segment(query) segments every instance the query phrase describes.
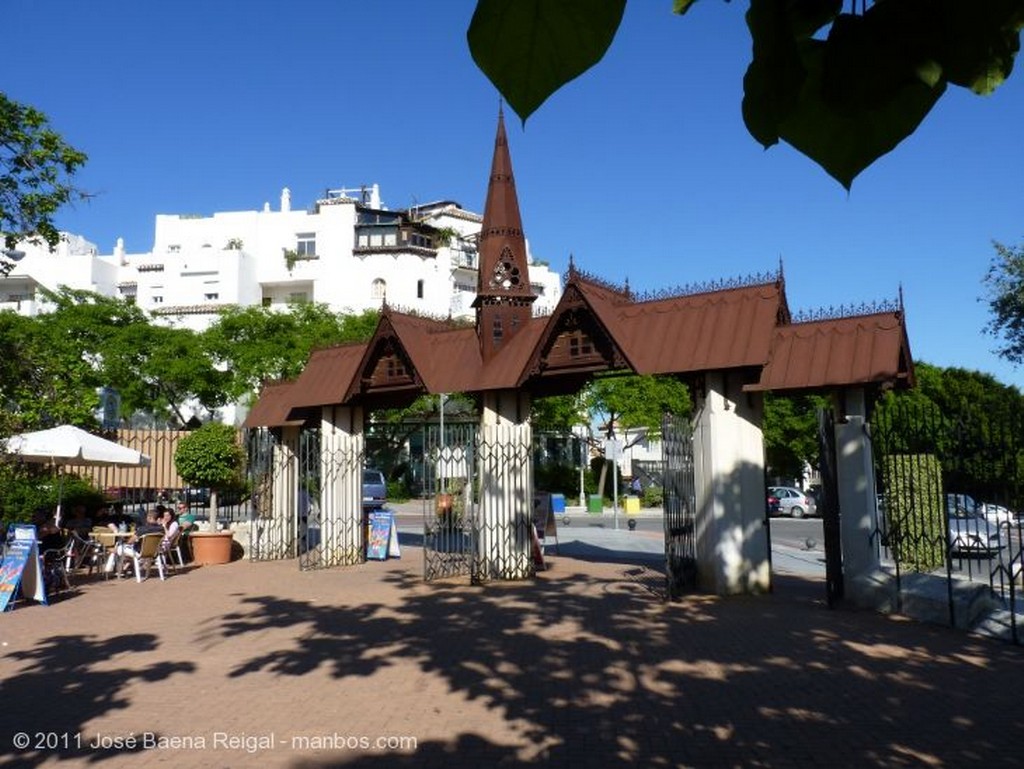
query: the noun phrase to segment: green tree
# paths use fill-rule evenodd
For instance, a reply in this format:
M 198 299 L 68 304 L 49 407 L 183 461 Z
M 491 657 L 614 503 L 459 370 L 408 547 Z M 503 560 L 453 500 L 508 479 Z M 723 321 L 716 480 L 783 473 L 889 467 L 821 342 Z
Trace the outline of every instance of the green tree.
M 239 399 L 256 392 L 264 381 L 296 377 L 300 374 L 312 350 L 339 343 L 368 341 L 375 329 L 380 313 L 368 311 L 355 315 L 335 314 L 324 304 L 302 302 L 293 304 L 287 313 L 260 306 L 236 307 L 227 308 L 203 335 L 203 343 L 214 359 L 231 373 L 227 391 L 230 399 Z
M 243 478 L 246 456 L 234 428 L 220 423 L 212 422 L 200 427 L 180 441 L 174 455 L 175 468 L 182 479 L 192 486 L 211 489 L 210 512 L 210 531 L 217 531 L 218 497 L 219 492 L 241 488 L 244 484 Z
M 83 197 L 82 193 L 71 184 L 71 177 L 87 160 L 86 155 L 70 146 L 50 126 L 47 117 L 35 108 L 15 102 L 0 91 L 0 231 L 5 249 L 12 249 L 20 240 L 37 237 L 54 247 L 60 236 L 52 219 L 59 208 Z M 0 276 L 8 274 L 13 265 L 11 261 L 0 259 Z
M 687 386 L 671 376 L 619 376 L 600 377 L 594 380 L 584 393 L 583 401 L 592 421 L 598 423 L 608 437 L 641 428 L 649 438 L 658 438 L 661 434 L 662 419 L 665 413 L 689 414 L 692 408 Z
M 795 479 L 803 476 L 805 464 L 816 467 L 819 460 L 818 423 L 818 410 L 829 406 L 827 399 L 812 395 L 794 395 L 786 396 L 767 393 L 764 400 L 763 432 L 768 475 L 781 479 Z
M 1005 245 L 994 241 L 995 254 L 983 279 L 992 318 L 986 326 L 986 332 L 1002 341 L 996 352 L 1003 358 L 1015 364 L 1024 363 L 1024 247 Z
M 99 405 L 93 368 L 83 355 L 86 351 L 64 344 L 64 340 L 50 328 L 42 317 L 23 317 L 9 311 L 0 312 L 0 402 L 5 431 L 15 432 L 52 426 L 63 422 L 87 428 L 95 426 L 94 412 Z
M 782 139 L 813 160 L 848 189 L 856 175 L 913 133 L 950 84 L 988 95 L 1010 75 L 1024 22 L 1024 3 L 1020 0 L 934 0 L 851 1 L 849 13 L 843 13 L 843 0 L 750 0 L 746 18 L 754 55 L 744 78 L 743 117 L 749 133 L 767 149 Z M 516 0 L 478 0 L 467 34 L 472 58 L 524 121 L 555 91 L 600 62 L 615 36 L 626 6 L 625 0 L 563 0 L 543 2 Z M 695 4 L 695 0 L 673 0 L 673 12 L 683 15 Z
M 150 315 L 131 302 L 86 291 L 62 288 L 56 292 L 41 291 L 52 310 L 33 319 L 43 349 L 82 389 L 91 393 L 86 399 L 92 409 L 97 405 L 96 387 L 109 386 L 120 392 L 122 413 L 126 416 L 142 412 L 182 425 L 186 421 L 182 410 L 187 402 L 194 401 L 210 412 L 228 402 L 227 389 L 228 374 L 217 369 L 197 334 L 189 329 L 168 327 L 156 324 Z

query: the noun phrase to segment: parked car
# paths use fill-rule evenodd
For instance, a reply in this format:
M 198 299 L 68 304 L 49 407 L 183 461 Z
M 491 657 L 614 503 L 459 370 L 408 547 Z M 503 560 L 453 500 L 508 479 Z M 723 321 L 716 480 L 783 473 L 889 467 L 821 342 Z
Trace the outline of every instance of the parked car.
M 967 511 L 961 508 L 948 516 L 950 548 L 952 552 L 985 555 L 991 555 L 999 552 L 1007 543 L 1003 540 L 999 527 L 991 523 L 981 514 Z
M 773 486 L 768 489 L 769 494 L 778 498 L 779 502 L 779 513 L 795 518 L 800 518 L 806 515 L 812 515 L 816 512 L 813 500 L 801 491 L 793 487 Z
M 767 509 L 768 515 L 777 515 L 780 510 L 780 499 L 769 491 L 767 494 Z
M 1006 528 L 1017 525 L 1018 515 L 1004 506 L 992 503 L 979 503 L 977 511 L 983 515 L 990 524 Z
M 387 489 L 385 477 L 381 471 L 374 469 L 364 469 L 363 474 L 363 507 L 364 511 L 379 509 L 383 508 L 386 502 L 387 496 Z

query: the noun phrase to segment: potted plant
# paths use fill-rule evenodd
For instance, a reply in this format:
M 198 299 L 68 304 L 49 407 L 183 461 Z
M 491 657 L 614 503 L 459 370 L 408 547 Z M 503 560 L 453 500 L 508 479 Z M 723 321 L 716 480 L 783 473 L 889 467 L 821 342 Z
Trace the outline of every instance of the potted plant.
M 208 530 L 190 535 L 194 562 L 198 564 L 226 563 L 230 561 L 233 535 L 230 531 L 220 532 L 217 525 L 218 507 L 218 493 L 241 486 L 246 454 L 238 443 L 235 428 L 219 423 L 207 423 L 180 441 L 174 456 L 176 470 L 185 482 L 193 486 L 210 489 L 209 516 Z

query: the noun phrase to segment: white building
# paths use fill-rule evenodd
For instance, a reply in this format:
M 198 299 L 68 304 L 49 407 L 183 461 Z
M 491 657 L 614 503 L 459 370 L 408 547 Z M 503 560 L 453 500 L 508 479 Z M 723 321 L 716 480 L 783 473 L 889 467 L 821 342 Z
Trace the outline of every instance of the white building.
M 267 202 L 261 210 L 220 212 L 210 216 L 157 214 L 153 250 L 147 253 L 127 254 L 120 238 L 111 255 L 100 255 L 95 245 L 76 235 L 64 235 L 56 251 L 27 243 L 18 247 L 23 254 L 7 278 L 0 278 L 0 307 L 29 315 L 45 310 L 37 298 L 37 287 L 85 289 L 109 296 L 128 297 L 171 324 L 202 330 L 212 323 L 223 306 L 260 304 L 285 309 L 290 301 L 305 300 L 326 304 L 335 312 L 358 312 L 379 307 L 385 298 L 390 306 L 434 316 L 471 317 L 477 282 L 477 241 L 482 217 L 451 201 L 441 201 L 403 210 L 388 210 L 382 203 L 377 185 L 368 188 L 329 191 L 308 210 L 293 210 L 289 190 L 284 188 L 276 211 Z M 530 257 L 530 278 L 537 296 L 534 313 L 547 314 L 557 303 L 561 294 L 560 275 Z

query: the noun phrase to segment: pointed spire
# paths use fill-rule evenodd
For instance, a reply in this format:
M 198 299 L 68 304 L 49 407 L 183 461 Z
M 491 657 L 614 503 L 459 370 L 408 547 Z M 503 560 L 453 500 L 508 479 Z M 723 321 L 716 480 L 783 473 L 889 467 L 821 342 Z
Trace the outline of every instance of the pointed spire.
M 530 284 L 525 236 L 523 230 L 502 108 L 499 104 L 498 122 L 479 244 L 477 296 L 473 303 L 477 311 L 477 330 L 484 358 L 488 360 L 531 319 L 531 304 L 537 299 Z

